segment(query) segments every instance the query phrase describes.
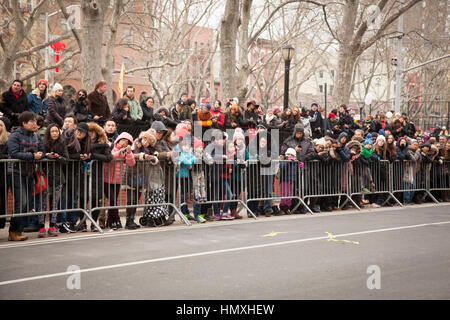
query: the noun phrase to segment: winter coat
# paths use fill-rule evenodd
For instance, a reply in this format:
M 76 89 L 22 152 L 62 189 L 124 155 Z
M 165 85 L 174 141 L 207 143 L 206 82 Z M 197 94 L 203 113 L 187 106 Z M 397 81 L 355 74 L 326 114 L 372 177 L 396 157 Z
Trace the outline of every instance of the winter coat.
M 95 121 L 102 122 L 104 122 L 111 117 L 111 113 L 107 99 L 105 95 L 98 93 L 98 91 L 94 90 L 93 92 L 89 93 L 87 97 L 90 102 L 90 108 L 92 116 L 99 116 L 100 118 L 101 119 Z
M 189 167 L 190 167 L 194 164 L 195 160 L 195 156 L 191 153 L 180 151 L 178 156 L 177 158 L 177 162 L 180 166 L 180 168 L 176 175 L 178 177 L 184 178 L 188 178 L 189 176 Z
M 48 108 L 49 96 L 46 90 L 44 98 L 42 101 L 39 88 L 35 88 L 28 96 L 28 101 L 29 111 L 42 116 L 45 117 L 47 116 Z
M 146 105 L 144 101 L 141 104 L 141 109 L 143 114 L 141 120 L 146 122 L 150 124 L 154 121 L 154 117 L 153 116 L 154 112 L 154 108 L 153 107 L 149 108 Z
M 294 128 L 293 134 L 283 142 L 281 149 L 281 155 L 285 156 L 284 155 L 288 148 L 292 148 L 301 147 L 301 151 L 297 153 L 296 158 L 300 161 L 304 162 L 313 159 L 315 152 L 312 143 L 303 136 L 299 139 L 294 136 L 298 132 L 304 132 L 303 125 L 297 124 Z
M 112 118 L 116 123 L 117 124 L 126 124 L 124 125 L 131 124 L 132 122 L 131 116 L 129 110 L 127 111 L 124 110 L 119 107 L 119 104 L 116 104 L 112 112 Z M 126 118 L 124 120 L 123 118 L 126 114 Z
M 143 116 L 143 112 L 141 107 L 137 101 L 135 100 L 128 99 L 129 110 L 130 112 L 130 116 L 133 121 L 141 120 Z
M 178 123 L 172 119 L 169 111 L 166 107 L 162 106 L 160 107 L 159 107 L 153 115 L 155 121 L 158 121 L 162 122 L 165 126 L 166 127 L 175 130 L 176 126 Z M 166 118 L 165 118 L 159 113 L 163 111 L 165 112 Z
M 225 119 L 224 128 L 227 129 L 234 129 L 238 127 L 245 129 L 248 123 L 243 117 L 241 113 L 236 114 L 238 115 L 233 116 L 229 113 L 226 113 L 225 115 Z M 233 122 L 237 124 L 237 127 L 234 127 L 231 125 Z
M 63 126 L 64 122 L 64 118 L 66 114 L 67 110 L 64 101 L 62 97 L 56 97 L 50 96 L 48 104 L 48 114 L 46 120 L 47 123 L 50 124 L 54 123 L 57 124 L 60 128 Z
M 319 111 L 318 110 L 316 111 L 311 111 L 312 114 L 311 115 L 310 124 L 312 132 L 313 132 L 317 129 L 322 129 L 323 125 L 322 120 L 323 120 L 321 115 Z
M 93 117 L 90 111 L 87 107 L 88 101 L 85 99 L 79 99 L 76 101 L 71 101 L 72 108 L 72 112 L 75 116 L 78 122 L 88 122 L 93 121 Z
M 298 176 L 299 162 L 290 160 L 280 161 L 280 181 L 282 182 L 291 181 L 289 182 L 294 182 L 298 180 Z
M 43 152 L 42 158 L 46 157 L 45 156 L 45 149 L 41 137 L 37 133 L 27 130 L 20 126 L 16 131 L 11 134 L 7 142 L 8 153 L 11 159 L 17 159 L 26 161 L 26 163 L 20 164 L 21 168 L 20 168 L 18 163 L 15 163 L 13 167 L 13 171 L 18 174 L 25 176 L 29 176 L 33 175 L 34 171 L 34 153 L 39 152 Z
M 18 119 L 19 114 L 25 111 L 29 110 L 27 97 L 24 91 L 22 89 L 17 99 L 11 88 L 9 90 L 2 93 L 3 102 L 0 106 L 0 110 L 4 115 L 7 118 L 11 121 L 11 127 L 20 126 Z
M 212 118 L 217 118 L 217 122 L 212 122 L 212 127 L 218 129 L 222 129 L 224 128 L 225 120 L 225 115 L 221 109 L 222 108 L 220 108 L 216 110 L 215 108 L 211 108 L 210 112 Z
M 212 126 L 212 122 L 211 120 L 212 116 L 210 112 L 205 113 L 200 109 L 197 110 L 197 111 L 193 113 L 193 118 L 194 124 L 201 125 L 203 129 L 204 128 L 208 128 Z
M 133 153 L 122 153 L 122 147 L 117 144 L 122 139 L 127 139 L 130 143 L 130 148 L 133 143 L 133 139 L 131 135 L 123 131 L 116 139 L 114 143 L 114 148 L 111 153 L 112 155 L 113 161 L 104 164 L 104 182 L 111 184 L 121 184 L 122 175 L 125 171 L 125 166 L 134 166 L 136 163 Z M 123 160 L 124 158 L 125 162 Z
M 51 152 L 59 153 L 59 158 L 47 157 L 50 159 L 54 159 L 53 161 L 48 163 L 48 165 L 44 165 L 43 168 L 47 175 L 47 180 L 50 185 L 54 186 L 63 185 L 67 183 L 66 177 L 68 169 L 68 165 L 69 155 L 67 146 L 63 138 L 61 136 L 59 140 L 49 148 L 48 143 L 46 151 L 47 155 Z

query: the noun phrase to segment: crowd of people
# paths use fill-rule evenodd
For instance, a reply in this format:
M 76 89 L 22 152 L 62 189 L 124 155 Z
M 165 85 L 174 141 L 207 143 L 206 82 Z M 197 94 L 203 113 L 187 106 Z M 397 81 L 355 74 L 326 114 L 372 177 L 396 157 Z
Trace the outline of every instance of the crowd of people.
M 101 207 L 107 198 L 110 209 L 92 211 L 92 217 L 102 228 L 123 229 L 117 206 L 122 185 L 126 185 L 126 229 L 136 229 L 140 227 L 135 221 L 136 206 L 141 196 L 146 206 L 139 224 L 150 227 L 172 224 L 176 216 L 172 208 L 162 204 L 172 202 L 176 192 L 170 189 L 170 174 L 176 166 L 177 189 L 183 204 L 188 197 L 195 200 L 192 216 L 187 205 L 182 205 L 181 210 L 186 219 L 203 223 L 209 220 L 229 220 L 242 218 L 237 209 L 237 203 L 228 200 L 238 199 L 244 191 L 239 179 L 247 179 L 249 199 L 265 198 L 248 202 L 248 207 L 254 214 L 267 216 L 306 212 L 306 208 L 290 197 L 300 192 L 297 171 L 304 163 L 315 160 L 332 167 L 337 164 L 350 163 L 352 168 L 367 168 L 378 161 L 410 161 L 414 163 L 435 163 L 443 166 L 440 172 L 448 181 L 448 162 L 450 158 L 450 141 L 444 127 L 429 133 L 420 131 L 404 114 L 380 113 L 374 118 L 369 114 L 364 120 L 355 120 L 345 104 L 327 114 L 316 102 L 309 108 L 300 105 L 284 109 L 277 107 L 264 108 L 252 100 L 241 106 L 237 98 L 229 99 L 224 107 L 220 101 L 198 105 L 184 93 L 172 107 L 155 107 L 153 98 L 149 96 L 138 102 L 135 98 L 135 88 L 128 86 L 124 94 L 115 104 L 111 111 L 106 96 L 106 81 L 98 82 L 91 94 L 80 88 L 68 105 L 63 97 L 63 87 L 56 82 L 49 93 L 47 80 L 39 80 L 35 89 L 27 95 L 24 91 L 20 80 L 15 80 L 0 99 L 0 159 L 17 159 L 25 162 L 0 162 L 0 217 L 7 212 L 8 189 L 13 193 L 14 213 L 60 210 L 50 216 L 49 227 L 46 228 L 45 215 L 10 218 L 9 241 L 20 241 L 28 239 L 22 232 L 38 232 L 40 237 L 87 230 L 84 214 L 72 209 L 85 207 L 89 197 L 91 208 Z M 370 194 L 376 187 L 376 180 L 368 170 L 360 170 L 365 174 L 361 187 L 366 195 L 354 198 L 358 205 L 393 205 L 384 194 Z M 309 204 L 313 212 L 330 211 L 340 206 L 336 197 L 310 198 Z M 424 201 L 424 192 L 404 192 L 399 197 L 405 204 Z M 273 201 L 274 180 L 279 179 L 283 197 L 278 208 Z M 133 127 L 145 128 L 136 138 L 126 131 L 118 132 L 118 127 Z M 46 193 L 35 190 L 43 174 L 47 181 Z M 51 160 L 52 166 L 41 166 L 43 172 L 37 172 L 35 164 L 45 159 Z M 448 190 L 433 193 L 440 201 L 448 201 Z M 251 160 L 259 160 L 258 168 L 243 174 L 242 169 L 251 167 Z M 307 183 L 320 183 L 321 176 L 308 178 Z M 283 160 L 275 173 L 270 162 Z M 88 183 L 83 178 L 88 173 L 92 176 Z M 211 191 L 207 184 L 221 186 Z M 87 171 L 85 166 L 91 162 L 91 170 Z M 416 182 L 413 177 L 409 183 L 413 187 Z M 5 225 L 6 219 L 0 219 L 0 224 Z M 97 231 L 92 224 L 91 231 Z

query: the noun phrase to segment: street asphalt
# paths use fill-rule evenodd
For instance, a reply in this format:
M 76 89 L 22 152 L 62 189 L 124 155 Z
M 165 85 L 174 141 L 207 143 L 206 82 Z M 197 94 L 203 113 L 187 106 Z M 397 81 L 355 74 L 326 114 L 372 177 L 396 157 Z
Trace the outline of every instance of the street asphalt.
M 163 228 L 149 228 L 126 232 L 88 233 L 67 237 L 35 239 L 20 243 L 0 242 L 0 299 L 166 299 L 170 300 L 251 299 L 263 300 L 306 299 L 450 299 L 450 204 L 428 205 L 340 212 L 330 214 L 300 215 L 197 224 L 190 227 L 180 225 Z M 78 273 L 67 273 L 68 269 L 82 271 Z M 376 288 L 368 288 L 375 284 Z

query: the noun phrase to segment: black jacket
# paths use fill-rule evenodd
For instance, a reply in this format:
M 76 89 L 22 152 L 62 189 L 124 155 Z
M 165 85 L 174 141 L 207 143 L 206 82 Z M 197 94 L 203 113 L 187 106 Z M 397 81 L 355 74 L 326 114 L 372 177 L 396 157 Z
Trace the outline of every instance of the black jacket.
M 27 97 L 26 93 L 22 90 L 20 95 L 18 99 L 17 99 L 12 90 L 12 87 L 7 91 L 3 92 L 2 96 L 3 100 L 3 104 L 0 104 L 0 110 L 11 122 L 12 127 L 19 126 L 18 119 L 19 114 L 25 111 L 29 110 Z
M 85 99 L 79 99 L 76 101 L 71 101 L 72 111 L 72 112 L 75 116 L 76 117 L 78 122 L 90 122 L 94 120 L 90 111 L 87 107 L 87 100 Z

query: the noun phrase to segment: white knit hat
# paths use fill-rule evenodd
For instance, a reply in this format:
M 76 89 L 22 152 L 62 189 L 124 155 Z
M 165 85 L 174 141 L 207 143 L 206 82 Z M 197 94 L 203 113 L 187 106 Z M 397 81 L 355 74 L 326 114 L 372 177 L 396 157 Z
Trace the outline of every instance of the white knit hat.
M 376 141 L 377 144 L 379 140 L 384 140 L 382 141 L 386 142 L 386 138 L 382 135 L 378 135 Z
M 61 84 L 57 83 L 55 83 L 52 90 L 53 90 L 53 92 L 57 91 L 58 90 L 63 90 L 63 88 Z
M 291 148 L 288 148 L 286 152 L 285 151 L 285 156 L 292 155 L 296 156 L 297 153 L 296 153 L 295 149 Z

